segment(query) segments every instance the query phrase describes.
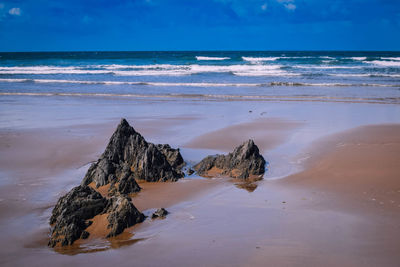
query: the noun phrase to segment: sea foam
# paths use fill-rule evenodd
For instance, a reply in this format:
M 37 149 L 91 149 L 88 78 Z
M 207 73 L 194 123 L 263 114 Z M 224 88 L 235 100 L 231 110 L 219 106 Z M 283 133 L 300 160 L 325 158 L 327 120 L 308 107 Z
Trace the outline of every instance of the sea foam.
M 379 66 L 388 67 L 400 67 L 400 61 L 389 61 L 374 60 L 374 61 L 369 62 L 371 63 Z
M 271 61 L 274 61 L 280 58 L 281 57 L 245 57 L 243 55 L 242 59 L 245 61 L 254 62 Z
M 227 57 L 216 57 L 200 56 L 196 56 L 196 59 L 200 61 L 204 60 L 208 61 L 217 60 L 217 61 L 222 60 L 227 60 L 231 58 Z

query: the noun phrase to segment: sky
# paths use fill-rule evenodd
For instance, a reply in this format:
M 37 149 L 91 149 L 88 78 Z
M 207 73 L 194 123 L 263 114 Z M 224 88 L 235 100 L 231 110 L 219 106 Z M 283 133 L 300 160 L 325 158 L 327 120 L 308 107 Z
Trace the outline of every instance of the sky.
M 112 0 L 0 0 L 0 51 L 137 51 L 148 50 L 152 51 L 193 50 L 387 50 L 396 51 L 400 50 L 400 0 Z

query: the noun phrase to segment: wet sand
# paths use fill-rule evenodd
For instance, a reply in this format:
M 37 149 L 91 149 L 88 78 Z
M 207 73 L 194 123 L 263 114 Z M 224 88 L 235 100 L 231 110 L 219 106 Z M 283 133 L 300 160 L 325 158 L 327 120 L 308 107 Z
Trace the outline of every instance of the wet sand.
M 68 251 L 55 251 L 46 247 L 48 228 L 47 222 L 52 208 L 58 197 L 80 182 L 87 168 L 86 163 L 98 157 L 115 127 L 113 123 L 107 122 L 93 128 L 95 134 L 90 135 L 90 127 L 76 126 L 75 130 L 80 129 L 75 138 L 68 132 L 51 131 L 54 141 L 44 134 L 48 131 L 30 131 L 21 143 L 17 137 L 11 140 L 2 138 L 0 147 L 2 171 L 9 173 L 16 181 L 8 181 L 0 186 L 1 199 L 0 206 L 2 235 L 1 246 L 2 250 L 0 264 L 6 266 L 41 266 L 45 264 L 64 266 L 76 265 L 121 266 L 177 266 L 188 265 L 203 266 L 397 266 L 400 259 L 398 252 L 400 245 L 400 183 L 398 179 L 400 172 L 400 125 L 383 125 L 367 126 L 325 137 L 313 143 L 305 153 L 308 159 L 303 163 L 305 171 L 277 180 L 266 179 L 246 185 L 234 180 L 223 178 L 214 179 L 186 178 L 176 183 L 141 183 L 142 191 L 132 196 L 134 205 L 148 216 L 158 207 L 165 207 L 170 213 L 165 220 L 147 220 L 143 223 L 127 229 L 122 236 L 111 240 L 100 240 L 94 235 L 88 244 L 77 242 L 78 247 Z M 244 137 L 256 138 L 268 161 L 271 149 L 284 145 L 301 130 L 307 134 L 315 130 L 300 119 L 252 118 L 218 130 L 215 124 L 208 133 L 202 133 L 193 140 L 182 138 L 182 144 L 186 144 L 193 149 L 214 149 L 224 152 L 230 151 Z M 143 124 L 133 122 L 135 128 L 151 140 L 176 140 L 175 134 L 188 124 L 202 119 L 199 115 L 182 119 L 143 118 Z M 93 232 L 104 233 L 104 218 Z M 28 153 L 23 153 L 27 147 L 31 151 L 40 151 L 37 158 Z M 21 131 L 13 130 L 8 133 L 20 137 Z M 58 144 L 63 148 L 60 153 L 48 154 L 57 150 Z M 41 185 L 36 187 L 32 184 L 40 181 Z M 165 126 L 158 129 L 158 123 Z M 212 144 L 213 139 L 220 141 Z M 9 154 L 10 158 L 2 157 Z
M 241 123 L 204 134 L 195 138 L 186 144 L 185 147 L 194 148 L 218 150 L 226 152 L 230 152 L 238 145 L 249 139 L 253 139 L 261 151 L 269 150 L 284 142 L 289 135 L 297 128 L 302 126 L 303 123 L 296 121 L 284 120 L 276 118 L 260 118 L 250 122 Z

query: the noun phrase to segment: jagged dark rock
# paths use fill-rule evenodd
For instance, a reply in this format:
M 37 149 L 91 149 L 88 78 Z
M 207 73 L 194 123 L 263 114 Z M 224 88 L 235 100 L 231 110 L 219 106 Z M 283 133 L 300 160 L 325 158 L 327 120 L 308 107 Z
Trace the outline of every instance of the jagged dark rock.
M 51 237 L 48 246 L 53 247 L 60 243 L 61 246 L 70 245 L 76 240 L 80 238 L 84 231 L 88 226 L 85 220 L 92 218 L 103 211 L 107 204 L 107 200 L 104 198 L 97 192 L 89 186 L 77 186 L 64 196 L 60 198 L 53 210 L 50 220 L 50 224 L 54 226 L 51 233 Z
M 166 145 L 156 145 L 149 143 L 137 132 L 133 129 L 125 119 L 122 119 L 116 130 L 113 134 L 104 152 L 96 163 L 92 164 L 84 178 L 81 184 L 86 185 L 94 182 L 97 187 L 112 183 L 120 183 L 117 188 L 109 188 L 114 192 L 118 191 L 119 193 L 126 194 L 139 191 L 140 189 L 135 180 L 143 180 L 151 182 L 160 181 L 175 181 L 185 176 L 178 168 L 183 165 L 183 160 L 178 149 L 173 149 Z
M 81 185 L 74 188 L 64 196 L 60 198 L 53 210 L 52 215 L 50 219 L 50 223 L 53 227 L 48 245 L 51 247 L 58 245 L 63 246 L 72 245 L 74 241 L 80 238 L 85 239 L 89 237 L 89 232 L 85 231 L 92 223 L 92 221 L 86 221 L 100 214 L 108 213 L 107 219 L 109 223 L 110 232 L 107 237 L 118 235 L 126 228 L 131 226 L 144 220 L 144 215 L 136 209 L 132 203 L 130 198 L 125 195 L 120 195 L 107 199 L 103 197 L 99 193 L 89 186 Z
M 84 230 L 82 233 L 80 238 L 83 239 L 87 239 L 89 236 L 90 235 L 89 232 L 88 232 Z
M 193 169 L 189 168 L 187 172 L 187 173 L 189 176 L 193 174 L 195 171 Z
M 157 147 L 163 154 L 166 158 L 167 160 L 173 168 L 180 169 L 185 165 L 185 163 L 180 153 L 179 148 L 177 149 L 172 148 L 167 144 L 158 144 Z
M 111 230 L 107 237 L 115 236 L 123 232 L 124 229 L 134 225 L 141 222 L 145 219 L 145 216 L 140 212 L 137 209 L 132 203 L 130 198 L 121 194 L 120 196 L 113 197 L 108 200 L 108 204 L 104 212 L 110 214 L 106 217 L 109 223 L 107 228 L 111 228 Z
M 210 172 L 212 169 L 216 173 L 234 178 L 249 179 L 261 178 L 265 171 L 265 160 L 259 153 L 259 148 L 255 145 L 253 140 L 249 140 L 235 148 L 233 152 L 226 155 L 222 155 L 208 156 L 193 167 L 200 176 L 210 176 Z
M 135 180 L 145 180 L 150 182 L 161 181 L 175 181 L 185 176 L 180 169 L 185 165 L 179 149 L 174 149 L 167 145 L 156 145 L 149 143 L 126 122 L 123 118 L 113 134 L 104 152 L 96 163 L 92 164 L 86 174 L 80 186 L 74 188 L 64 196 L 60 198 L 53 210 L 50 220 L 52 227 L 51 237 L 48 245 L 52 247 L 59 245 L 63 246 L 70 245 L 79 238 L 86 239 L 91 234 L 86 230 L 93 222 L 88 220 L 100 214 L 107 214 L 109 233 L 107 237 L 115 236 L 119 234 L 126 228 L 143 221 L 145 217 L 133 204 L 127 194 L 137 192 L 141 189 Z M 110 184 L 108 194 L 109 200 L 92 188 L 92 186 L 98 187 Z
M 162 208 L 157 209 L 154 213 L 153 213 L 151 218 L 153 219 L 160 218 L 165 218 L 169 213 L 166 209 Z

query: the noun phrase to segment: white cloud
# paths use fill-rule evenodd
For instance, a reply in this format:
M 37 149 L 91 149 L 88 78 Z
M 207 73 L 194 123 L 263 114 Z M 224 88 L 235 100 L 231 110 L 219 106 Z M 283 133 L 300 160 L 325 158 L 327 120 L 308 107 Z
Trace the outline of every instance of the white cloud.
M 264 3 L 261 7 L 262 10 L 265 11 L 266 11 L 268 6 L 267 3 Z
M 277 2 L 283 4 L 283 5 L 286 9 L 290 11 L 294 11 L 297 7 L 295 4 L 295 0 L 277 0 Z
M 285 8 L 291 11 L 293 11 L 297 8 L 295 4 L 289 3 L 288 4 L 284 4 Z
M 21 14 L 21 9 L 19 8 L 14 8 L 16 7 L 12 8 L 9 10 L 9 14 L 11 15 L 20 16 Z

